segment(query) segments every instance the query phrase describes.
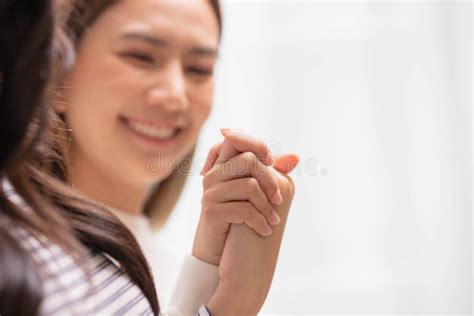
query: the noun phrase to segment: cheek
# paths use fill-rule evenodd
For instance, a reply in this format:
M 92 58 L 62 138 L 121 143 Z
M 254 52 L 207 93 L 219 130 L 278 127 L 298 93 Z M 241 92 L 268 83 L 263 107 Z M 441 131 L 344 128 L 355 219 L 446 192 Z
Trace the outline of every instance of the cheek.
M 133 98 L 134 88 L 133 83 L 126 68 L 112 61 L 93 61 L 85 58 L 79 60 L 67 79 L 65 84 L 69 87 L 66 96 L 67 107 L 65 113 L 68 122 L 73 131 L 73 137 L 83 153 L 89 155 L 100 156 L 104 151 L 111 152 L 116 152 L 119 145 L 117 132 L 118 126 L 118 117 L 121 112 L 126 100 Z
M 91 128 L 97 129 L 95 132 L 99 134 L 105 134 L 100 128 L 104 129 L 117 121 L 126 104 L 132 100 L 136 100 L 140 90 L 139 84 L 144 81 L 139 79 L 136 73 L 117 59 L 113 57 L 98 59 L 94 59 L 89 56 L 80 56 L 75 66 L 64 84 L 68 87 L 66 95 L 66 102 L 69 103 L 65 109 L 66 115 L 71 120 L 71 124 L 88 122 Z
M 190 100 L 191 106 L 190 110 L 194 127 L 196 129 L 200 129 L 209 116 L 212 107 L 213 91 L 213 82 L 211 81 L 206 86 L 196 89 L 192 91 Z
M 211 109 L 211 102 L 207 103 L 203 103 L 197 104 L 193 107 L 192 112 L 193 119 L 193 124 L 196 128 L 200 129 L 205 122 L 209 116 Z
M 82 67 L 79 71 L 72 73 L 71 77 L 67 84 L 71 87 L 66 99 L 68 103 L 66 111 L 66 116 L 69 123 L 73 129 L 73 133 L 76 134 L 86 131 L 102 135 L 104 131 L 98 129 L 99 125 L 105 127 L 109 125 L 108 121 L 113 117 L 114 109 L 111 101 L 117 97 L 113 95 L 109 82 L 105 83 L 103 73 L 99 68 L 96 73 Z M 73 135 L 77 137 L 82 135 Z
M 206 90 L 200 89 L 199 93 L 195 93 L 199 91 L 194 90 L 193 93 L 189 93 L 189 97 L 190 105 L 188 113 L 190 120 L 190 125 L 185 137 L 185 142 L 184 140 L 183 145 L 179 151 L 178 158 L 183 158 L 191 149 L 195 145 L 201 129 L 203 125 L 207 119 L 210 113 L 212 105 L 212 86 Z
M 148 79 L 138 70 L 134 69 L 121 61 L 114 57 L 111 57 L 109 61 L 104 63 L 92 71 L 96 77 L 98 82 L 99 91 L 107 92 L 108 94 L 118 98 L 123 101 L 131 99 L 141 91 L 143 84 Z
M 71 91 L 76 100 L 81 100 L 81 103 L 86 102 L 98 107 L 114 109 L 118 108 L 124 101 L 132 99 L 139 89 L 140 82 L 143 82 L 137 73 L 114 56 L 109 56 L 102 58 L 95 58 L 86 55 L 79 58 L 67 81 L 67 85 L 71 87 Z

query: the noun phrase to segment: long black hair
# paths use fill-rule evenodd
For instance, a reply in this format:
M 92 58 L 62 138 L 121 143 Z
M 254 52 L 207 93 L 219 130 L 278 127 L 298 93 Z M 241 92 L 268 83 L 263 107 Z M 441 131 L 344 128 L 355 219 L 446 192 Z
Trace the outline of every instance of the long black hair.
M 55 57 L 58 53 L 53 44 L 53 35 L 56 31 L 51 1 L 3 0 L 0 4 L 0 180 L 7 179 L 19 195 L 33 211 L 27 214 L 17 205 L 11 201 L 4 187 L 0 182 L 0 315 L 38 315 L 44 295 L 40 276 L 32 256 L 22 248 L 11 232 L 11 223 L 21 226 L 35 236 L 45 236 L 49 242 L 56 243 L 76 258 L 87 255 L 91 249 L 105 252 L 119 262 L 122 268 L 144 293 L 156 315 L 160 310 L 152 277 L 146 260 L 131 232 L 108 210 L 82 198 L 70 187 L 65 184 L 67 177 L 63 159 L 64 155 L 58 138 L 61 126 L 54 127 L 60 121 L 49 111 L 47 85 L 51 77 Z

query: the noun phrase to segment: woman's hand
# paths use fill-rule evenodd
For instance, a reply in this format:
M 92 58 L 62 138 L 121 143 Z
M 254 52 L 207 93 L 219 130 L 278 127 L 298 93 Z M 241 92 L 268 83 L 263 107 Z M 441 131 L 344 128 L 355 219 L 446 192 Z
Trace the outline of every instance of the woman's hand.
M 213 264 L 218 265 L 220 260 L 229 229 L 231 224 L 245 223 L 258 234 L 265 237 L 271 234 L 271 225 L 277 225 L 280 220 L 274 209 L 275 206 L 282 202 L 281 194 L 272 171 L 271 164 L 280 171 L 286 173 L 291 171 L 298 164 L 298 157 L 294 155 L 284 155 L 274 159 L 264 142 L 243 132 L 234 130 L 223 130 L 224 141 L 214 146 L 209 153 L 208 158 L 200 174 L 205 174 L 203 180 L 204 190 L 201 216 L 194 242 L 192 254 L 197 258 Z
M 226 315 L 255 315 L 259 312 L 265 301 L 273 278 L 283 234 L 294 192 L 294 185 L 291 179 L 285 175 L 273 170 L 276 176 L 277 182 L 283 197 L 283 203 L 275 207 L 281 219 L 281 223 L 273 229 L 273 234 L 267 238 L 261 238 L 245 225 L 232 225 L 226 241 L 219 268 L 220 281 L 217 289 L 207 306 L 213 316 Z M 284 164 L 291 165 L 290 160 Z
M 278 171 L 284 174 L 291 172 L 297 165 L 299 161 L 298 155 L 292 154 L 283 154 L 274 158 L 268 149 L 265 143 L 241 131 L 226 129 L 222 128 L 221 132 L 226 141 L 218 143 L 211 148 L 205 163 L 200 173 L 202 175 L 206 174 L 214 165 L 215 163 L 224 162 L 240 153 L 247 151 L 254 152 L 265 165 L 271 166 Z
M 227 133 L 223 142 L 212 149 L 203 170 L 204 175 L 203 182 L 204 190 L 202 202 L 202 210 L 193 248 L 193 255 L 202 260 L 217 265 L 219 264 L 226 239 L 231 224 L 244 223 L 261 236 L 269 236 L 272 232 L 270 225 L 277 225 L 281 220 L 275 211 L 274 206 L 282 203 L 282 197 L 271 166 L 273 160 L 266 144 L 256 138 L 241 132 L 232 131 Z

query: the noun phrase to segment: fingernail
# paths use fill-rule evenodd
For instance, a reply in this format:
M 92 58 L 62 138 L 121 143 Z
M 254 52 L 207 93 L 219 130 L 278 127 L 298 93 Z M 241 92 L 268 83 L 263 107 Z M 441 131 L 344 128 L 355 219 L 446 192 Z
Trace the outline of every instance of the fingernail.
M 263 234 L 265 236 L 270 236 L 272 233 L 272 228 L 271 230 L 270 226 L 266 226 L 266 228 Z
M 275 162 L 275 160 L 272 154 L 270 153 L 272 152 L 268 152 L 267 155 L 267 162 L 271 163 L 269 165 L 269 166 L 273 166 L 273 165 Z
M 226 134 L 231 130 L 228 128 L 221 128 L 220 130 L 222 135 L 225 136 L 226 136 Z
M 277 189 L 277 191 L 273 197 L 273 201 L 276 205 L 280 205 L 281 204 L 283 200 L 282 196 L 279 189 L 278 191 Z
M 281 220 L 277 213 L 274 210 L 271 216 L 269 221 L 272 226 L 278 225 L 279 224 Z

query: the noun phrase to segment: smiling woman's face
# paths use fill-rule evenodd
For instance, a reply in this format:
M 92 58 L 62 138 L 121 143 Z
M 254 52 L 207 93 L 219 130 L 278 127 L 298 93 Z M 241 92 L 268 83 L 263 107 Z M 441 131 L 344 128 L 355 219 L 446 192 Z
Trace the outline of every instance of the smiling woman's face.
M 59 107 L 72 130 L 73 140 L 71 150 L 71 161 L 80 160 L 98 173 L 110 179 L 115 176 L 140 185 L 148 185 L 167 176 L 178 160 L 188 154 L 195 144 L 197 136 L 211 109 L 213 90 L 213 72 L 219 41 L 219 28 L 216 16 L 207 0 L 185 2 L 149 0 L 122 0 L 102 13 L 84 34 L 78 46 L 76 63 L 65 81 L 65 104 Z M 160 164 L 167 167 L 158 172 Z

